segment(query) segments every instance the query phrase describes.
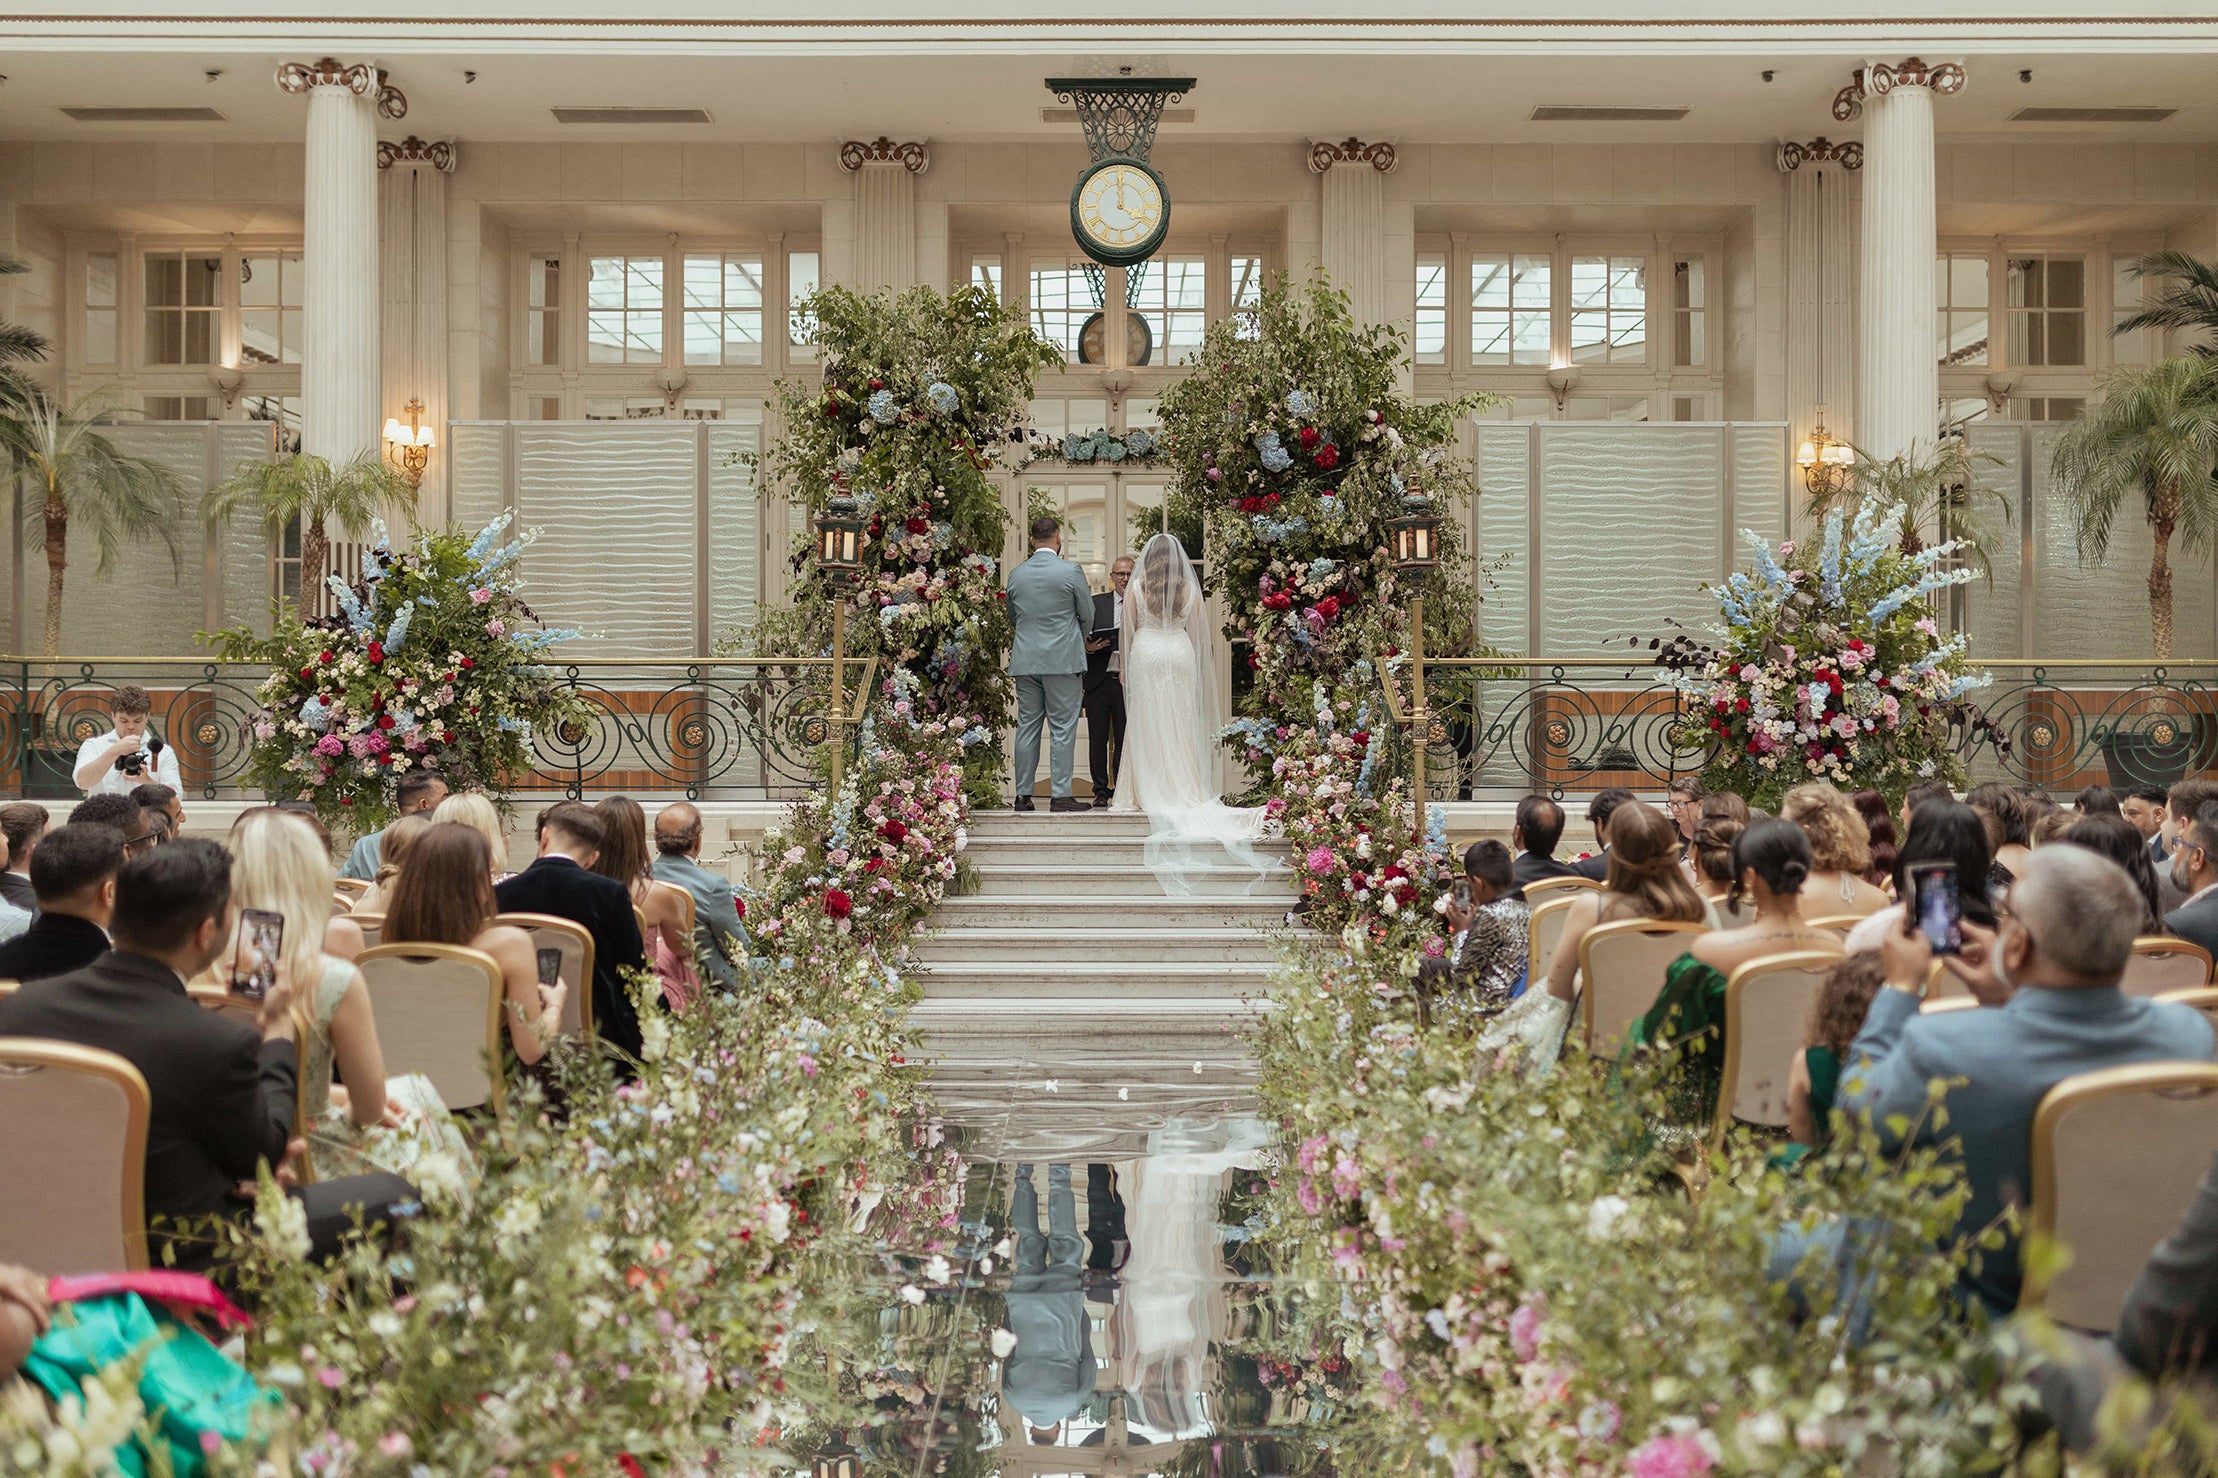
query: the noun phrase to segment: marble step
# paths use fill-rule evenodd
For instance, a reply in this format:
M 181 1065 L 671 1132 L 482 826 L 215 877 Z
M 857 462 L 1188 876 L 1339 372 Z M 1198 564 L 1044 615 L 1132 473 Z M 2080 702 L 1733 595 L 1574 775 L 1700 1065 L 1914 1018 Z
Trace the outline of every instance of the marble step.
M 969 959 L 920 964 L 914 975 L 928 1000 L 969 999 L 1029 1010 L 1044 1001 L 1095 1009 L 1132 1010 L 1136 1002 L 1158 998 L 1194 1001 L 1215 999 L 1222 1006 L 1265 994 L 1276 961 L 1153 961 L 1142 963 L 1024 959 Z
M 1265 930 L 1285 936 L 1284 914 L 1293 899 L 1273 893 L 1172 900 L 1161 896 L 1111 895 L 1076 901 L 1066 897 L 968 896 L 942 898 L 930 926 L 941 929 L 980 927 L 1015 928 L 1132 928 L 1174 924 L 1187 928 L 1211 925 Z
M 953 962 L 1017 960 L 1042 961 L 1086 961 L 1141 971 L 1154 962 L 1268 962 L 1276 959 L 1276 940 L 1261 929 L 1188 924 L 1176 914 L 1168 912 L 1156 923 L 1118 927 L 1089 926 L 1067 918 L 1063 924 L 1051 927 L 969 924 L 942 928 L 914 945 L 914 958 L 928 965 Z
M 1168 896 L 1153 872 L 1142 863 L 1117 861 L 1093 865 L 1065 857 L 1031 862 L 982 861 L 973 865 L 980 897 L 1045 897 L 1080 902 L 1101 896 Z M 1258 880 L 1251 869 L 1231 867 L 1201 870 L 1190 876 L 1197 894 L 1209 897 L 1266 897 L 1279 899 L 1281 909 L 1290 905 L 1296 894 L 1289 880 Z
M 1096 836 L 1065 834 L 1032 836 L 1019 834 L 998 834 L 983 838 L 973 835 L 963 855 L 975 865 L 990 861 L 1047 861 L 1082 858 L 1137 863 L 1144 861 L 1147 843 L 1145 834 L 1115 834 Z M 1255 851 L 1284 865 L 1289 850 L 1285 841 L 1269 840 L 1253 844 Z M 1231 853 L 1218 852 L 1229 863 Z
M 1061 837 L 1098 838 L 1144 838 L 1150 829 L 1145 815 L 1086 810 L 1073 813 L 1052 813 L 1043 800 L 1034 813 L 1018 813 L 1007 810 L 973 811 L 967 827 L 973 842 L 983 839 Z

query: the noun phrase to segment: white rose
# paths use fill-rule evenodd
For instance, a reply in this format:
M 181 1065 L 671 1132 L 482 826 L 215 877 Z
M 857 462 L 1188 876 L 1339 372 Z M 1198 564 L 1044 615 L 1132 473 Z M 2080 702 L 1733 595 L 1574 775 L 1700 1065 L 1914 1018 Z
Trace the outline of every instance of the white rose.
M 1598 1198 L 1590 1204 L 1586 1227 L 1586 1236 L 1590 1241 L 1601 1242 L 1617 1239 L 1621 1228 L 1629 1230 L 1631 1224 L 1637 1220 L 1637 1214 L 1632 1203 L 1624 1197 L 1611 1195 Z

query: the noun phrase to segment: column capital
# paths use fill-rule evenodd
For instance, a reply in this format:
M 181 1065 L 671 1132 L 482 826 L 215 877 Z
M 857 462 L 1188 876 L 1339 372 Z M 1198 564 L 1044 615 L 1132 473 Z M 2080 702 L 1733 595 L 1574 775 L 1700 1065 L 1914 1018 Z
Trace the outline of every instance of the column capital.
M 377 165 L 380 170 L 389 170 L 398 164 L 425 165 L 441 173 L 452 173 L 458 164 L 457 145 L 451 140 L 428 141 L 418 136 L 411 135 L 399 142 L 380 141 L 377 146 Z
M 890 137 L 882 135 L 867 143 L 856 140 L 845 141 L 840 145 L 839 158 L 843 170 L 858 174 L 867 164 L 898 165 L 912 174 L 923 174 L 929 167 L 930 158 L 927 144 L 922 141 L 895 142 Z
M 1314 174 L 1324 174 L 1337 165 L 1349 164 L 1356 165 L 1367 164 L 1380 173 L 1391 173 L 1398 162 L 1395 145 L 1387 142 L 1366 143 L 1358 138 L 1351 137 L 1339 142 L 1313 141 L 1308 158 L 1309 167 Z
M 1805 142 L 1781 141 L 1777 147 L 1776 162 L 1780 172 L 1793 173 L 1806 164 L 1815 167 L 1836 164 L 1849 171 L 1861 170 L 1863 163 L 1863 145 L 1856 141 L 1832 141 L 1823 135 Z
M 1898 64 L 1872 63 L 1856 70 L 1850 82 L 1835 97 L 1831 113 L 1836 120 L 1844 122 L 1860 117 L 1866 97 L 1883 96 L 1899 87 L 1923 87 L 1938 95 L 1952 95 L 1963 90 L 1967 80 L 1966 68 L 1960 63 L 1946 62 L 1930 65 L 1913 56 Z
M 285 93 L 302 96 L 319 87 L 342 87 L 360 97 L 374 97 L 377 111 L 384 118 L 397 121 L 405 116 L 409 105 L 403 92 L 390 82 L 386 71 L 367 63 L 344 64 L 334 58 L 324 57 L 313 63 L 288 62 L 279 66 L 275 74 L 276 85 Z

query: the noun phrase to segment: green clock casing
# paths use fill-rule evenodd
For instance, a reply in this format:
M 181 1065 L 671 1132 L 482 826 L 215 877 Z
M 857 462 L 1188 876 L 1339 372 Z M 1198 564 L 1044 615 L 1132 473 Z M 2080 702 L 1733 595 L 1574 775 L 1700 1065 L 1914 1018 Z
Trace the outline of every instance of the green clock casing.
M 1160 246 L 1169 226 L 1170 203 L 1167 188 L 1160 173 L 1144 160 L 1113 155 L 1090 163 L 1079 175 L 1070 198 L 1073 236 L 1086 255 L 1107 266 L 1126 266 L 1148 259 Z

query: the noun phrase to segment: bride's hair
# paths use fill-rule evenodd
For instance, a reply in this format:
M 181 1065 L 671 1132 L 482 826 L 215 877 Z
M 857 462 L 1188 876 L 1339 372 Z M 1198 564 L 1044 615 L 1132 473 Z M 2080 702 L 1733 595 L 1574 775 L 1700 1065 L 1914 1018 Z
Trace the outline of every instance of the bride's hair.
M 1143 552 L 1142 591 L 1146 607 L 1158 619 L 1172 619 L 1183 615 L 1187 591 L 1182 558 L 1178 558 L 1179 546 L 1166 536 L 1158 535 Z

